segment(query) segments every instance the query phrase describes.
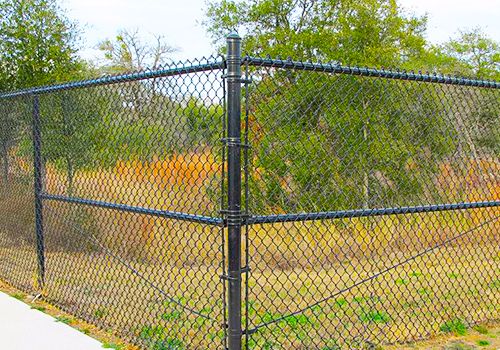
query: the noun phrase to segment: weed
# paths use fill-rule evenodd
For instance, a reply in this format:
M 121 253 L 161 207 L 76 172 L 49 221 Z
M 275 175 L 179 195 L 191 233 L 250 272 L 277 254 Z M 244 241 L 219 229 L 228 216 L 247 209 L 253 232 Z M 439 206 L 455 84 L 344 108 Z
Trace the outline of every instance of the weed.
M 347 303 L 346 299 L 342 298 L 339 298 L 335 300 L 335 305 L 341 308 L 347 304 Z
M 64 316 L 57 316 L 55 320 L 57 322 L 66 323 L 64 324 L 69 324 L 73 321 L 72 318 Z
M 177 310 L 173 310 L 175 311 L 164 313 L 161 317 L 162 319 L 166 321 L 173 321 L 177 320 L 181 318 L 181 312 Z
M 467 327 L 464 321 L 460 319 L 457 318 L 449 321 L 446 321 L 440 328 L 441 331 L 447 333 L 453 333 L 456 335 L 465 335 L 467 332 Z
M 104 309 L 98 308 L 100 309 L 98 309 L 94 312 L 94 316 L 97 318 L 101 318 L 105 316 L 106 312 Z
M 490 343 L 488 341 L 484 340 L 480 340 L 476 343 L 480 346 L 488 346 Z
M 408 285 L 409 283 L 409 281 L 408 280 L 401 278 L 399 278 L 395 280 L 395 284 L 398 285 Z
M 488 330 L 485 326 L 479 325 L 477 325 L 472 328 L 479 333 L 484 335 L 487 334 L 488 334 Z
M 408 276 L 413 277 L 417 277 L 417 278 L 423 275 L 421 274 L 423 273 L 416 271 L 414 271 L 410 273 L 409 272 Z
M 108 349 L 112 349 L 119 350 L 123 349 L 123 345 L 120 345 L 112 343 L 104 343 L 102 346 L 103 348 Z
M 301 314 L 299 315 L 294 315 L 286 317 L 285 317 L 284 321 L 287 325 L 293 329 L 293 328 L 297 328 L 299 326 L 312 325 L 312 321 L 305 315 Z
M 359 317 L 362 322 L 379 323 L 387 323 L 391 320 L 390 316 L 386 313 L 382 311 L 375 310 L 371 310 L 369 311 L 363 310 L 359 316 Z
M 20 294 L 12 294 L 11 296 L 14 298 L 19 300 L 22 301 L 24 300 L 24 296 Z
M 489 284 L 489 288 L 494 289 L 500 289 L 500 279 L 496 279 L 498 280 L 495 280 Z
M 46 308 L 41 306 L 31 306 L 31 309 L 33 309 L 43 312 L 47 311 L 46 310 Z
M 456 279 L 460 277 L 460 274 L 454 273 L 448 273 L 447 276 L 451 279 Z

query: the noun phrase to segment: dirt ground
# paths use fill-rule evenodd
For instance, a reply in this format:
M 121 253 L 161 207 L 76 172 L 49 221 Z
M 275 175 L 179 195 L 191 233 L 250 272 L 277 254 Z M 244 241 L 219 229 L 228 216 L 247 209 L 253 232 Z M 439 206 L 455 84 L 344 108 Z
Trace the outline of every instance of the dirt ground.
M 447 334 L 431 339 L 410 344 L 386 346 L 377 348 L 377 350 L 459 350 L 500 350 L 500 324 L 496 323 L 480 325 L 467 330 L 465 335 Z M 28 304 L 33 308 L 46 313 L 52 316 L 61 322 L 65 322 L 78 330 L 103 342 L 105 348 L 120 350 L 138 350 L 138 348 L 127 344 L 115 336 L 71 315 L 64 312 L 50 304 L 40 299 L 30 295 L 23 293 L 0 280 L 0 290 Z
M 415 349 L 422 350 L 426 349 L 433 350 L 474 350 L 478 349 L 493 350 L 500 350 L 500 324 L 490 324 L 488 325 L 481 325 L 468 330 L 466 334 L 461 336 L 453 335 L 448 335 L 437 337 L 433 339 L 403 346 L 389 346 L 382 348 L 385 350 L 394 350 L 398 349 L 405 350 Z

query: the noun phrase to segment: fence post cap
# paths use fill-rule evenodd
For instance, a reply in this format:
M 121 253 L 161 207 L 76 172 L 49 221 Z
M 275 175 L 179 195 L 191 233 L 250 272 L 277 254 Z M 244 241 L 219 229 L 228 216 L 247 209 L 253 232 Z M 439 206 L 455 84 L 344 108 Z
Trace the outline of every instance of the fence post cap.
M 241 38 L 239 34 L 238 35 L 237 31 L 232 31 L 231 33 L 226 36 L 228 37 L 226 37 L 228 41 L 231 40 L 241 40 Z

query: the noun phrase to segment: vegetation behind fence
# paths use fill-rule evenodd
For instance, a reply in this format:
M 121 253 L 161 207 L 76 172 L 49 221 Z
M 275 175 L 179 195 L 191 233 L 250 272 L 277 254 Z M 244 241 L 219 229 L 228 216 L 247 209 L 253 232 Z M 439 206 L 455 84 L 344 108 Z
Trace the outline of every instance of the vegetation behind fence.
M 0 94 L 0 142 L 2 157 L 0 235 L 0 278 L 27 292 L 39 294 L 62 309 L 113 332 L 144 349 L 316 349 L 371 348 L 380 344 L 404 343 L 499 318 L 500 164 L 500 83 L 434 75 L 241 56 L 238 36 L 229 36 L 227 57 L 214 57 L 140 72 Z

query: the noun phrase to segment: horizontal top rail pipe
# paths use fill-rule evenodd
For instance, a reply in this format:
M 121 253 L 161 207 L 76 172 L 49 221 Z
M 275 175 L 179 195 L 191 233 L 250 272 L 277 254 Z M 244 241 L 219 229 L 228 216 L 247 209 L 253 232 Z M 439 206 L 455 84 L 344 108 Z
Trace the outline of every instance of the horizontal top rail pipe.
M 141 214 L 159 217 L 170 219 L 174 219 L 191 222 L 213 225 L 217 226 L 221 226 L 225 223 L 222 218 L 211 217 L 172 211 L 167 211 L 127 205 L 95 200 L 72 197 L 68 197 L 59 195 L 53 195 L 44 193 L 41 197 L 45 200 L 52 201 L 56 201 L 76 204 L 108 209 L 139 214 Z
M 177 67 L 147 71 L 142 71 L 118 75 L 111 75 L 98 78 L 71 82 L 38 87 L 26 89 L 0 94 L 0 99 L 7 98 L 18 97 L 35 94 L 43 94 L 66 90 L 99 86 L 156 78 L 166 77 L 199 72 L 207 71 L 224 68 L 225 64 L 224 60 L 221 59 L 216 61 L 193 65 L 185 65 Z
M 344 66 L 340 64 L 326 63 L 317 63 L 297 61 L 289 59 L 285 60 L 281 59 L 261 58 L 248 56 L 243 59 L 243 64 L 247 63 L 251 66 L 311 71 L 342 74 L 384 78 L 388 79 L 435 83 L 453 85 L 470 86 L 496 89 L 500 89 L 500 82 L 494 81 L 473 79 L 434 74 L 427 74 L 401 71 L 359 67 L 353 66 Z
M 248 224 L 283 223 L 285 222 L 308 221 L 330 219 L 355 218 L 363 217 L 392 215 L 449 211 L 454 210 L 473 209 L 493 207 L 500 207 L 500 201 L 484 201 L 480 202 L 469 202 L 431 205 L 386 208 L 366 209 L 359 209 L 338 211 L 291 214 L 281 214 L 271 215 L 253 216 L 248 219 Z

